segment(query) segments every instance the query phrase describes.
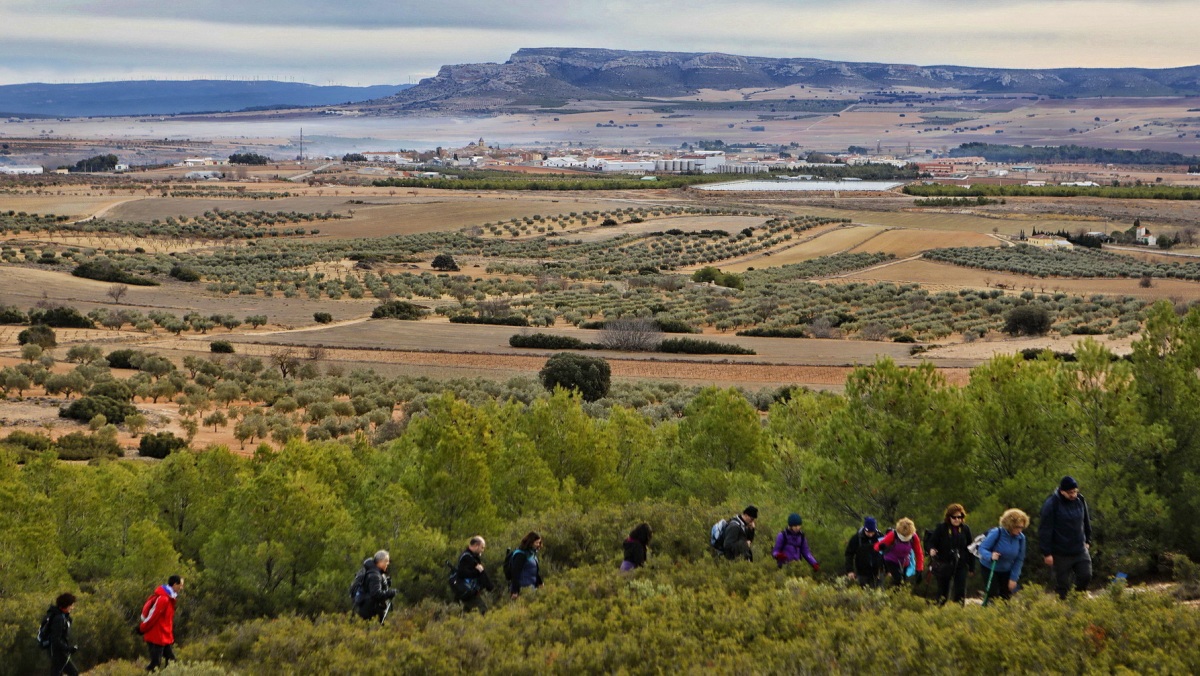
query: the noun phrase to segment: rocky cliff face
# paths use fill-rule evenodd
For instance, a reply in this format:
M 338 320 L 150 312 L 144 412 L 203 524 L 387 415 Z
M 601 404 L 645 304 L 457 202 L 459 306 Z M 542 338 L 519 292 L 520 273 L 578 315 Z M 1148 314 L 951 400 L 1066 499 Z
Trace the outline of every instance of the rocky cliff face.
M 600 99 L 620 97 L 650 98 L 688 94 L 702 88 L 725 89 L 784 86 L 794 84 L 827 87 L 843 86 L 877 89 L 913 86 L 997 93 L 1024 93 L 1067 97 L 1200 95 L 1200 66 L 1170 69 L 1072 69 L 1030 70 L 838 62 L 815 59 L 751 57 L 716 53 L 692 53 L 563 48 L 520 49 L 507 62 L 443 66 L 438 75 L 378 103 L 401 108 L 416 108 L 464 105 L 500 106 L 515 102 L 565 98 Z

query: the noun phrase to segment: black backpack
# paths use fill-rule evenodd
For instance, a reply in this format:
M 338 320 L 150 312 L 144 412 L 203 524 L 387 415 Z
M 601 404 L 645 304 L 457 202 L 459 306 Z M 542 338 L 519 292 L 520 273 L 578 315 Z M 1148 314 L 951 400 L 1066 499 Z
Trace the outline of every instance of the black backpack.
M 511 582 L 517 576 L 518 572 L 513 570 L 512 563 L 513 558 L 516 552 L 522 551 L 518 549 L 507 549 L 502 566 L 504 574 L 506 580 Z
M 47 610 L 43 618 L 39 629 L 36 636 L 39 646 L 43 650 L 48 650 L 51 648 L 50 631 L 50 625 L 52 618 L 53 608 Z
M 448 578 L 448 582 L 455 600 L 463 601 L 479 594 L 478 579 L 460 579 L 458 575 L 458 565 L 447 561 L 446 565 L 450 568 L 450 573 Z M 459 557 L 459 563 L 466 554 L 465 554 Z
M 349 589 L 350 600 L 355 606 L 359 605 L 360 597 L 364 589 L 366 570 L 366 566 L 362 565 L 358 570 Z

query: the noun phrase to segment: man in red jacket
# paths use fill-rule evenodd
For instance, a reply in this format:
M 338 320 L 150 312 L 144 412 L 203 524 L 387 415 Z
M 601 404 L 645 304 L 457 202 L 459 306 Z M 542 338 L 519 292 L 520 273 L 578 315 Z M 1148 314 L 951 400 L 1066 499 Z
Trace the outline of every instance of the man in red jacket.
M 173 627 L 177 596 L 183 587 L 183 579 L 177 575 L 171 575 L 166 584 L 156 589 L 143 607 L 140 619 L 139 630 L 148 646 L 150 661 L 146 671 L 153 671 L 176 659 L 172 647 L 174 643 Z

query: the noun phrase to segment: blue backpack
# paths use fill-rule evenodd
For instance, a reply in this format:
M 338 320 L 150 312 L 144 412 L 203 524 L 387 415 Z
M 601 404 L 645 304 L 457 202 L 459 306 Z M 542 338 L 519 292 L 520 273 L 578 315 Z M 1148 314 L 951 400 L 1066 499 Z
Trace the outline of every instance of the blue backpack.
M 721 519 L 712 526 L 710 530 L 710 545 L 716 552 L 723 553 L 723 544 L 725 528 L 728 524 L 728 519 Z

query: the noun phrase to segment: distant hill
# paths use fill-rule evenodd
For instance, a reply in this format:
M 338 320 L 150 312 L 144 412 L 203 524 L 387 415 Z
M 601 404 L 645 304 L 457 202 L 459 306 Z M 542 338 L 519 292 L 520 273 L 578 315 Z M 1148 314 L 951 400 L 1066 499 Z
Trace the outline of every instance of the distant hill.
M 379 85 L 363 87 L 327 86 L 275 81 L 237 81 L 215 80 L 167 81 L 150 80 L 69 84 L 51 84 L 35 83 L 0 86 L 0 116 L 19 115 L 67 117 L 186 113 L 191 112 L 221 112 L 260 108 L 332 105 L 386 97 L 413 85 Z
M 1200 66 L 1165 69 L 1116 68 L 1102 69 L 1077 68 L 1036 70 L 841 62 L 806 58 L 765 58 L 712 53 L 691 53 L 564 48 L 519 49 L 504 64 L 488 63 L 443 66 L 435 77 L 424 79 L 418 85 L 377 102 L 394 108 L 489 107 L 571 98 L 584 99 L 645 98 L 686 95 L 702 88 L 725 89 L 776 87 L 799 84 L 817 87 L 851 87 L 885 90 L 896 87 L 922 87 L 997 93 L 1022 93 L 1063 97 L 1200 95 Z

